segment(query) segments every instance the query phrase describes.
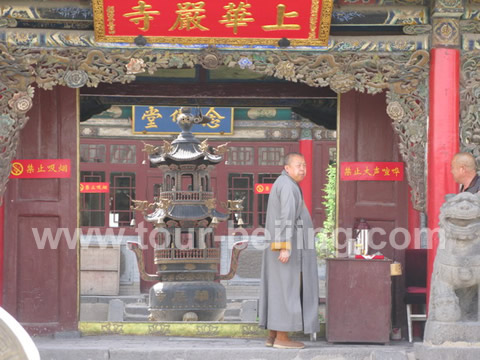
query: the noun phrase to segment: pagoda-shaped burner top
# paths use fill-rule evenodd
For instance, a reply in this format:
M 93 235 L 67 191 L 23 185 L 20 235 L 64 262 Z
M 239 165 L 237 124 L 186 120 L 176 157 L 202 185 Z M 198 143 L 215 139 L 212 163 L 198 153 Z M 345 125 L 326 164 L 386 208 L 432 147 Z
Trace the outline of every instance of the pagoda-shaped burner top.
M 158 199 L 149 207 L 155 210 L 148 214 L 144 213 L 145 220 L 152 223 L 157 227 L 179 228 L 187 222 L 194 227 L 207 227 L 228 219 L 230 213 L 224 213 L 216 210 L 216 201 L 210 182 L 209 169 L 222 161 L 227 148 L 227 144 L 221 145 L 215 148 L 211 148 L 206 140 L 201 142 L 191 133 L 191 129 L 194 124 L 207 124 L 211 119 L 199 113 L 194 115 L 190 108 L 182 108 L 175 119 L 182 131 L 175 140 L 171 142 L 165 141 L 161 147 L 155 147 L 147 144 L 145 150 L 148 154 L 150 162 L 164 171 L 164 181 L 160 188 Z
M 190 108 L 182 108 L 180 113 L 177 117 L 176 121 L 182 130 L 176 139 L 171 143 L 165 141 L 160 153 L 150 153 L 149 158 L 150 162 L 155 165 L 169 165 L 173 164 L 182 165 L 189 164 L 198 166 L 205 165 L 205 166 L 218 164 L 223 160 L 223 156 L 227 149 L 225 144 L 213 149 L 213 154 L 210 150 L 206 139 L 202 143 L 191 133 L 191 129 L 194 124 L 205 124 L 211 121 L 210 118 L 201 114 L 193 115 Z

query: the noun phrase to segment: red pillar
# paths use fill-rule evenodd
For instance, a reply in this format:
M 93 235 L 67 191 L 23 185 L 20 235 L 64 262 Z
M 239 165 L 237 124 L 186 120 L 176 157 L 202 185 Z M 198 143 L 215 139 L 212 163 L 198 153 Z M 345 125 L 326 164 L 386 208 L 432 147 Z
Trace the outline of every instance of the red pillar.
M 1 206 L 0 204 L 0 306 L 4 305 L 3 304 L 3 278 L 4 268 L 3 270 L 4 262 L 4 206 L 3 201 Z
M 313 139 L 301 139 L 299 142 L 299 152 L 304 156 L 306 163 L 307 168 L 307 172 L 306 176 L 300 183 L 300 187 L 301 187 L 305 204 L 310 212 L 312 214 L 313 178 Z
M 409 186 L 408 209 L 408 228 L 410 236 L 410 241 L 408 249 L 419 249 L 421 244 L 420 243 L 421 240 L 419 231 L 420 229 L 420 213 L 414 209 L 413 204 L 411 200 L 411 189 Z
M 460 53 L 458 49 L 436 48 L 431 50 L 429 97 L 430 106 L 429 117 L 428 144 L 427 209 L 429 230 L 434 231 L 438 228 L 440 208 L 444 201 L 444 196 L 449 193 L 457 193 L 457 187 L 450 173 L 450 163 L 453 156 L 459 149 L 459 86 L 460 64 Z M 430 284 L 434 261 L 438 244 L 438 233 L 434 232 L 433 236 L 428 236 L 427 269 L 427 297 L 430 293 Z

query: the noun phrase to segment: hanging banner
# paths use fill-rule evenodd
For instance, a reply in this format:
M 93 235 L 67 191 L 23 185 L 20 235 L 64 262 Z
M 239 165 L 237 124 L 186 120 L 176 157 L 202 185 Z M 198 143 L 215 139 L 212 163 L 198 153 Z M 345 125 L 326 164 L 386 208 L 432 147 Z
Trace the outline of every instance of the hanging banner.
M 277 45 L 279 39 L 286 38 L 290 40 L 292 46 L 327 46 L 329 37 L 333 0 L 281 0 L 220 1 L 210 0 L 191 2 L 177 1 L 129 0 L 94 0 L 93 4 L 95 40 L 99 42 L 120 42 L 133 43 L 137 36 L 141 35 L 150 43 L 195 44 L 270 45 Z
M 107 182 L 81 182 L 80 185 L 80 193 L 109 193 L 110 190 L 109 185 L 111 185 Z
M 17 160 L 12 160 L 12 166 L 9 178 L 69 178 L 71 175 L 71 168 L 70 159 L 21 159 Z
M 133 106 L 133 123 L 132 125 L 134 134 L 178 134 L 181 130 L 174 120 L 179 112 L 181 107 L 158 106 Z M 202 114 L 210 117 L 213 120 L 207 124 L 194 124 L 190 132 L 196 134 L 214 134 L 229 135 L 233 134 L 233 108 L 209 107 L 204 107 L 197 109 L 192 109 L 193 112 L 200 110 Z
M 342 162 L 340 168 L 340 180 L 345 181 L 363 181 L 368 180 L 383 181 L 403 181 L 404 177 L 404 162 Z
M 256 185 L 255 183 L 254 190 L 255 194 L 269 194 L 273 185 L 272 183 L 257 183 Z

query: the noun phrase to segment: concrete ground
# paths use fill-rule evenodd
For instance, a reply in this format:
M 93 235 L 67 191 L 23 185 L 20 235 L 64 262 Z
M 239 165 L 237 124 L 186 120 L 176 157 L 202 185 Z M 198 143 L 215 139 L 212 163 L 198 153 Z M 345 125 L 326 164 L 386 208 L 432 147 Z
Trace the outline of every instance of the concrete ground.
M 415 360 L 413 345 L 407 342 L 392 342 L 386 345 L 368 344 L 333 344 L 320 340 L 315 342 L 305 341 L 306 347 L 300 350 L 283 350 L 264 347 L 264 339 L 196 338 L 166 337 L 157 336 L 127 336 L 111 335 L 109 336 L 91 336 L 63 338 L 45 337 L 36 337 L 34 340 L 39 350 L 42 360 L 171 360 L 267 360 L 271 359 L 280 360 L 294 359 L 303 360 Z

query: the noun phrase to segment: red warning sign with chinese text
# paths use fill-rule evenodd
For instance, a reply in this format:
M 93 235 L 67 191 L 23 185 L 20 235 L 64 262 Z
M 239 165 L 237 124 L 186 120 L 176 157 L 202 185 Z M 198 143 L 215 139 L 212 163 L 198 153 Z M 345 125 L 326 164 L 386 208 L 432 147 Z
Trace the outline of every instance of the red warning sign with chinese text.
M 20 159 L 16 160 L 12 160 L 12 166 L 9 178 L 69 178 L 71 175 L 71 163 L 70 159 Z
M 342 162 L 340 168 L 340 180 L 345 181 L 363 181 L 367 180 L 384 181 L 403 181 L 404 177 L 404 163 L 400 162 Z
M 80 185 L 80 193 L 107 193 L 110 191 L 109 184 L 108 182 L 81 182 Z
M 269 194 L 273 185 L 274 184 L 268 183 L 257 183 L 256 185 L 255 183 L 254 190 L 255 194 Z

